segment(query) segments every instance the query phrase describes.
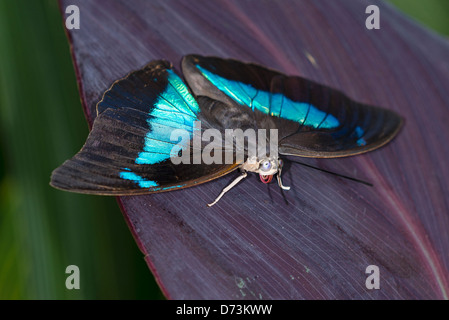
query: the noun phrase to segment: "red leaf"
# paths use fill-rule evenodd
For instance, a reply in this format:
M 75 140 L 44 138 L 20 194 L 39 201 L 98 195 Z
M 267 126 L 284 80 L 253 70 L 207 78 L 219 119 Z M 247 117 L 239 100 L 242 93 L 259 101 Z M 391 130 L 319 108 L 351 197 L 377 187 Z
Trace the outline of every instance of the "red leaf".
M 324 174 L 293 164 L 286 168 L 284 183 L 293 189 L 283 194 L 277 186 L 261 184 L 255 175 L 241 183 L 212 208 L 205 207 L 233 177 L 227 177 L 196 187 L 161 194 L 119 198 L 123 213 L 150 267 L 168 298 L 181 299 L 431 299 L 448 298 L 449 232 L 449 168 L 446 164 L 449 154 L 449 107 L 449 49 L 447 41 L 415 24 L 388 5 L 376 1 L 381 13 L 381 30 L 365 29 L 365 2 L 347 0 L 319 2 L 305 1 L 166 1 L 99 1 L 61 0 L 61 8 L 74 3 L 80 7 L 81 29 L 68 31 L 87 119 L 92 123 L 96 103 L 113 81 L 155 59 L 165 58 L 178 66 L 182 56 L 191 53 L 229 57 L 260 63 L 292 75 L 300 75 L 342 90 L 356 100 L 392 109 L 404 116 L 407 122 L 398 137 L 384 148 L 368 154 L 345 159 L 307 160 L 310 164 L 370 181 L 374 184 L 373 188 Z M 365 285 L 367 265 L 377 265 L 380 269 L 380 290 L 368 290 Z

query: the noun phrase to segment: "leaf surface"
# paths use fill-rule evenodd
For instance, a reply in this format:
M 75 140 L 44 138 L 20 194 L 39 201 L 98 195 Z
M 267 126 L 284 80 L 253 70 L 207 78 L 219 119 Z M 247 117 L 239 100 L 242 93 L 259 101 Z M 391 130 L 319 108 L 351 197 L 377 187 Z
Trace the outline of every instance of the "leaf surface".
M 88 121 L 92 123 L 95 116 L 95 105 L 113 81 L 155 59 L 168 59 L 179 70 L 181 56 L 192 53 L 232 58 L 259 63 L 291 75 L 299 75 L 341 90 L 355 100 L 394 110 L 405 118 L 405 125 L 397 138 L 385 147 L 368 154 L 342 159 L 303 160 L 309 164 L 369 181 L 375 185 L 370 187 L 290 163 L 284 171 L 284 184 L 293 188 L 283 193 L 275 184 L 263 185 L 254 174 L 237 186 L 211 209 L 205 206 L 234 178 L 232 174 L 207 184 L 178 191 L 145 196 L 121 197 L 119 201 L 126 220 L 149 266 L 167 297 L 177 299 L 448 299 L 449 229 L 449 168 L 446 163 L 449 156 L 449 107 L 449 45 L 446 40 L 419 26 L 385 3 L 374 1 L 381 11 L 381 30 L 367 30 L 365 25 L 367 1 L 332 1 L 175 1 L 171 0 L 97 1 L 61 0 L 61 9 L 73 3 L 80 7 L 81 29 L 68 31 L 83 104 Z M 380 290 L 367 290 L 365 268 L 376 264 L 380 270 Z

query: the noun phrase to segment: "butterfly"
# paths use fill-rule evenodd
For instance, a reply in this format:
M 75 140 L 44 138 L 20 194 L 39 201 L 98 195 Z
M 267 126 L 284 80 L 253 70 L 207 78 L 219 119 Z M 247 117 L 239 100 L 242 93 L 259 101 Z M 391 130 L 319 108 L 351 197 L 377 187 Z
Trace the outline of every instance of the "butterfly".
M 164 60 L 157 60 L 113 83 L 97 104 L 97 116 L 84 146 L 75 156 L 53 171 L 50 184 L 56 188 L 74 192 L 103 195 L 132 195 L 154 193 L 180 189 L 204 183 L 221 177 L 239 169 L 241 173 L 210 205 L 214 204 L 228 191 L 251 172 L 259 174 L 262 182 L 269 183 L 275 175 L 280 187 L 286 189 L 281 180 L 283 162 L 280 156 L 290 155 L 299 157 L 332 158 L 356 155 L 376 149 L 388 143 L 399 131 L 403 121 L 398 114 L 390 110 L 356 102 L 337 90 L 298 76 L 288 76 L 280 72 L 252 63 L 246 63 L 236 60 L 187 54 L 182 61 L 182 70 L 185 81 L 174 71 L 171 63 Z M 173 158 L 180 157 L 191 160 L 209 147 L 204 139 L 195 140 L 196 135 L 212 130 L 216 134 L 233 130 L 275 130 L 277 136 L 268 140 L 276 145 L 276 153 L 249 154 L 249 147 L 212 149 L 214 154 L 231 161 L 206 163 L 195 161 L 174 163 Z M 184 133 L 183 143 L 172 133 L 180 131 Z M 243 150 L 244 156 L 237 159 L 235 150 Z

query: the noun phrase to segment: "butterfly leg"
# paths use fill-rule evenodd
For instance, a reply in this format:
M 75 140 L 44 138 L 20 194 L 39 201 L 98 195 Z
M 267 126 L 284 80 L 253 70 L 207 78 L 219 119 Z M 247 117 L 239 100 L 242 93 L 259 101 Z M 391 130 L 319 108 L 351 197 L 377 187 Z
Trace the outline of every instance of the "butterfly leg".
M 277 175 L 277 179 L 279 187 L 284 190 L 290 190 L 290 187 L 288 186 L 284 186 L 282 183 L 281 175 L 282 171 L 282 167 L 283 163 L 282 160 L 279 160 L 279 167 Z
M 206 204 L 210 207 L 217 203 L 221 198 L 224 194 L 234 187 L 236 184 L 248 176 L 246 171 L 243 171 L 241 175 L 239 176 L 232 182 L 226 187 L 225 187 L 219 195 L 215 200 L 215 201 L 209 204 Z

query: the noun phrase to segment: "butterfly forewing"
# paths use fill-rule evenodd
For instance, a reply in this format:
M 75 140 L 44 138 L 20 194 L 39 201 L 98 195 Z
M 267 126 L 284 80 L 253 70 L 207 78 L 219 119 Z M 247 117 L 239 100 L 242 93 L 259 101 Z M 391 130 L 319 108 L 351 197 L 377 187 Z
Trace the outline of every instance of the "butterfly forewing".
M 193 164 L 194 145 L 192 140 L 195 121 L 201 120 L 201 108 L 182 81 L 171 69 L 171 65 L 164 61 L 156 61 L 114 83 L 97 106 L 98 115 L 86 142 L 81 151 L 53 172 L 51 182 L 54 187 L 78 192 L 117 195 L 137 194 L 166 191 L 196 185 L 217 178 L 237 168 L 237 164 Z M 180 146 L 183 152 L 189 151 L 190 160 L 186 163 L 174 164 L 171 159 L 174 150 L 179 153 Z M 190 137 L 189 142 L 179 146 L 180 139 L 172 139 L 171 133 L 177 129 L 183 129 Z M 203 130 L 207 128 L 207 121 L 203 121 Z M 200 149 L 205 146 L 202 142 Z

